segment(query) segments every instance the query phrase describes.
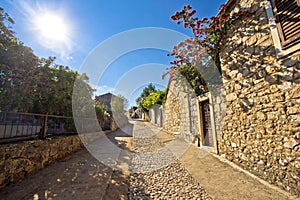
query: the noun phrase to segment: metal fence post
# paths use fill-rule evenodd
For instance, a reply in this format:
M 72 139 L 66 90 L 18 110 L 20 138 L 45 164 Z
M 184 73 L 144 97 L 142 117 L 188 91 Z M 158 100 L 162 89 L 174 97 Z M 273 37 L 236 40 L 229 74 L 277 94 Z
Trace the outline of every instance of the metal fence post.
M 47 138 L 46 137 L 47 131 L 48 117 L 48 113 L 46 113 L 44 125 L 43 135 L 43 139 Z
M 39 136 L 40 139 L 44 139 L 46 138 L 47 130 L 48 112 L 42 119 L 42 126 L 40 131 Z

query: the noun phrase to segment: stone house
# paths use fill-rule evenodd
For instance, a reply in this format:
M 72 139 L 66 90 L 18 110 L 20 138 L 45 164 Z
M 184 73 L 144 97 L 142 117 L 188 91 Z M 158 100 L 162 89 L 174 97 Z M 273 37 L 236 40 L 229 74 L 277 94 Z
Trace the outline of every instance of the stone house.
M 183 90 L 181 88 L 187 86 L 174 80 L 170 80 L 168 86 L 166 95 L 166 99 L 164 109 L 164 123 L 163 128 L 166 130 L 182 136 L 186 140 L 189 142 L 194 143 L 198 146 L 202 147 L 203 146 L 210 147 L 216 153 L 218 153 L 217 139 L 217 135 L 221 132 L 221 129 L 223 122 L 222 120 L 225 115 L 226 107 L 224 94 L 218 95 L 213 95 L 209 92 L 201 96 L 189 95 Z
M 214 111 L 214 115 L 209 123 L 215 130 L 213 135 L 214 139 L 215 152 L 238 165 L 272 184 L 276 185 L 294 194 L 300 195 L 300 19 L 300 0 L 295 0 L 228 0 L 227 5 L 228 12 L 236 12 L 245 8 L 254 14 L 249 18 L 240 18 L 231 26 L 222 40 L 220 56 L 223 80 L 226 96 L 226 107 L 225 112 L 219 101 L 208 102 L 210 108 L 215 109 L 216 106 L 220 112 Z M 174 104 L 182 99 L 178 93 L 167 94 L 166 111 L 166 120 L 165 129 L 170 130 L 181 131 L 183 124 L 189 124 L 191 128 L 188 134 L 194 134 L 203 130 L 203 123 L 200 119 L 203 114 L 203 108 L 207 110 L 208 105 L 199 105 L 202 97 L 196 97 L 197 112 L 190 108 L 189 114 L 190 122 L 186 123 L 185 117 L 181 115 L 175 120 L 174 112 L 182 113 L 180 105 L 175 108 Z M 222 125 L 217 119 L 221 114 L 225 114 Z M 198 116 L 198 120 L 193 119 L 193 112 Z M 209 94 L 206 99 L 210 100 Z M 217 126 L 221 127 L 219 132 Z M 203 145 L 206 141 L 201 141 Z
M 105 94 L 97 96 L 95 96 L 95 101 L 98 102 L 102 103 L 103 104 L 107 107 L 107 110 L 106 111 L 112 115 L 112 108 L 111 103 L 117 98 L 121 98 L 111 93 L 105 93 Z
M 128 123 L 128 119 L 126 115 L 121 110 L 123 109 L 124 99 L 111 93 L 106 93 L 106 94 L 95 96 L 95 101 L 103 104 L 107 106 L 106 112 L 110 114 L 110 118 L 111 122 L 109 124 L 111 130 L 115 130 L 127 124 Z M 121 105 L 116 105 L 115 109 L 117 109 L 118 110 L 114 110 L 112 107 L 112 102 L 113 102 L 116 101 L 118 102 L 116 103 Z

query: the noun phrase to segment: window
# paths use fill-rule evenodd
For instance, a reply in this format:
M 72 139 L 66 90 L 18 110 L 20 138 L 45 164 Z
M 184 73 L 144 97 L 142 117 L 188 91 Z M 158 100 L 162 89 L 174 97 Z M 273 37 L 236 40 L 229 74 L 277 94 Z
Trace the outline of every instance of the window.
M 271 33 L 276 51 L 277 58 L 281 58 L 300 50 L 300 0 L 268 0 L 266 3 L 266 12 L 268 17 Z
M 293 45 L 294 45 L 300 42 L 300 0 L 271 0 L 272 5 L 278 32 L 282 49 L 286 49 Z

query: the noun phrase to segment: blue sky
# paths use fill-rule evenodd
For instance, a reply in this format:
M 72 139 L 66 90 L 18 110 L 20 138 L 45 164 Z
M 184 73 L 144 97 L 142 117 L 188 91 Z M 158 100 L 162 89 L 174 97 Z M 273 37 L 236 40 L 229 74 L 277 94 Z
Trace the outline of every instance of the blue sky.
M 14 20 L 13 30 L 16 32 L 16 36 L 28 46 L 32 48 L 36 55 L 41 57 L 56 56 L 58 64 L 66 65 L 75 70 L 83 72 L 84 64 L 89 58 L 93 51 L 97 50 L 97 46 L 115 35 L 132 29 L 148 27 L 157 27 L 177 31 L 191 37 L 191 32 L 174 22 L 170 18 L 176 11 L 181 10 L 184 5 L 190 4 L 196 11 L 199 18 L 212 16 L 216 14 L 220 5 L 226 2 L 223 0 L 216 0 L 210 1 L 198 0 L 182 1 L 160 0 L 130 0 L 126 1 L 116 0 L 111 0 L 107 1 L 101 0 L 29 0 L 25 1 L 21 0 L 1 0 L 0 6 L 4 8 Z M 161 81 L 161 77 L 172 58 L 167 57 L 167 49 L 142 48 L 120 55 L 109 64 L 99 78 L 93 85 L 98 85 L 98 93 L 115 90 L 122 90 L 128 83 L 128 88 L 132 88 L 130 92 L 124 95 L 129 99 L 131 105 L 135 105 L 135 100 L 144 86 L 150 82 L 158 83 L 157 88 L 161 88 L 166 87 L 167 80 Z M 66 28 L 65 32 L 67 37 L 62 41 L 53 41 L 39 36 L 41 33 L 34 27 L 35 22 L 46 12 L 48 12 L 59 17 L 63 22 Z M 99 62 L 106 58 L 101 58 L 106 52 L 98 54 Z M 168 40 L 172 40 L 165 36 L 157 41 Z M 57 26 L 53 29 L 58 32 L 63 30 Z M 116 49 L 121 46 L 115 45 L 107 48 Z M 147 80 L 145 83 L 136 81 L 141 79 Z M 134 38 L 130 38 L 129 42 L 134 43 Z M 152 36 L 150 32 L 149 35 L 145 34 L 145 38 Z M 151 62 L 154 69 L 151 73 Z M 125 83 L 127 79 L 133 81 Z M 153 74 L 156 76 L 152 82 Z M 93 69 L 97 72 L 97 66 Z M 177 41 L 175 38 L 173 46 Z

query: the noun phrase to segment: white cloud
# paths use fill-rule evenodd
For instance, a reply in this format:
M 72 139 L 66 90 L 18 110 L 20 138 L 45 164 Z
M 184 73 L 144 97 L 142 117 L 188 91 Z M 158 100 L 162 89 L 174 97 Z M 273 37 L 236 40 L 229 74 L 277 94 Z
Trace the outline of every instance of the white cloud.
M 112 87 L 106 85 L 96 86 L 92 85 L 91 87 L 96 90 L 94 93 L 95 96 L 97 96 L 107 93 L 111 93 L 115 95 L 119 95 L 126 96 L 120 91 L 119 91 L 116 89 Z

